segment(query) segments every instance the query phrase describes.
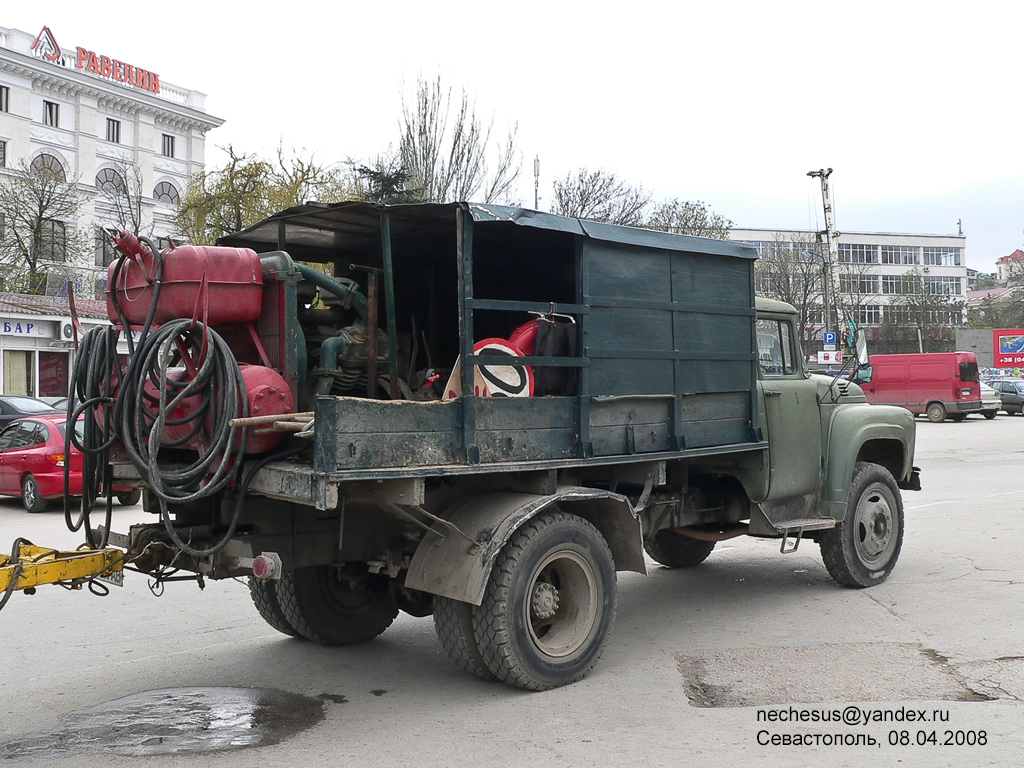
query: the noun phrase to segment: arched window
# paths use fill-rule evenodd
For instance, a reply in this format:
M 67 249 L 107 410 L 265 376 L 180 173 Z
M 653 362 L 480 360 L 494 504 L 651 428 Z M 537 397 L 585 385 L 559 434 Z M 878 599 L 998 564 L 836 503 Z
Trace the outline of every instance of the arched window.
M 44 153 L 35 157 L 30 164 L 31 169 L 36 172 L 52 174 L 59 182 L 66 182 L 66 173 L 62 164 L 58 158 L 50 154 Z
M 166 181 L 164 181 L 157 184 L 154 190 L 153 197 L 159 202 L 167 203 L 173 206 L 178 206 L 180 199 L 179 193 L 174 185 Z
M 109 168 L 105 168 L 98 171 L 95 181 L 96 188 L 101 191 L 110 194 L 122 194 L 128 189 L 124 177 L 117 170 Z

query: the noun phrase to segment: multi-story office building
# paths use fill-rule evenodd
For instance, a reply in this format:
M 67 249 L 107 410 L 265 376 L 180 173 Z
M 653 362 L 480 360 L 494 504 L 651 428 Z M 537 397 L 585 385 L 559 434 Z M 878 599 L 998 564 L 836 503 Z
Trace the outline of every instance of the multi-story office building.
M 843 231 L 838 239 L 839 260 L 834 273 L 848 309 L 858 324 L 867 327 L 871 338 L 878 339 L 880 327 L 886 322 L 897 331 L 909 322 L 898 302 L 893 307 L 893 299 L 902 292 L 902 278 L 913 269 L 918 270 L 929 293 L 963 302 L 968 290 L 968 271 L 965 261 L 966 237 L 962 235 L 921 235 L 849 232 Z M 811 231 L 733 228 L 730 232 L 731 240 L 753 244 L 763 259 L 771 259 L 782 253 L 797 253 L 810 260 L 821 259 L 817 233 Z M 964 322 L 964 311 L 944 309 L 932 311 L 926 331 L 931 339 L 954 338 L 953 329 Z M 805 329 L 805 338 L 811 339 L 824 327 L 820 309 L 808 312 L 809 328 Z M 820 289 L 816 304 L 821 302 Z M 909 335 L 904 331 L 896 336 Z
M 137 197 L 144 233 L 163 241 L 172 236 L 176 208 L 191 175 L 203 168 L 206 132 L 224 122 L 204 112 L 205 94 L 167 83 L 156 72 L 117 59 L 117 51 L 98 52 L 89 47 L 62 44 L 48 27 L 35 34 L 0 27 L 0 184 L 25 165 L 48 170 L 77 185 L 83 202 L 78 221 L 51 221 L 45 258 L 56 267 L 69 256 L 67 245 L 73 232 L 95 239 L 95 256 L 86 267 L 85 279 L 75 279 L 86 313 L 102 317 L 96 292 L 114 252 L 97 228 L 117 224 L 116 197 L 103 191 L 124 188 Z M 50 286 L 48 298 L 0 301 L 0 350 L 4 359 L 0 374 L 0 392 L 48 396 L 65 395 L 70 361 L 66 295 Z

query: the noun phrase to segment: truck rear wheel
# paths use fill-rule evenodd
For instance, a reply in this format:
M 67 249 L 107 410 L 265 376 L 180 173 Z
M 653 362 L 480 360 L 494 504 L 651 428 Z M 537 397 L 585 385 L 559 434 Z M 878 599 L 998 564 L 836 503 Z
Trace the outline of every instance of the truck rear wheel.
M 896 563 L 901 549 L 904 523 L 903 505 L 897 484 L 892 475 L 886 468 L 872 463 L 858 462 L 854 469 L 845 519 L 835 527 L 819 534 L 819 542 L 825 567 L 836 582 L 850 587 L 861 588 L 880 583 L 888 577 Z
M 661 530 L 653 538 L 644 540 L 644 549 L 651 558 L 660 564 L 669 568 L 682 568 L 694 566 L 704 561 L 710 554 L 715 546 L 715 542 L 700 540 L 685 536 L 672 530 Z
M 928 420 L 935 423 L 942 422 L 946 419 L 947 415 L 946 409 L 942 403 L 930 403 L 926 409 L 926 413 Z
M 272 627 L 278 631 L 294 637 L 300 637 L 298 633 L 285 617 L 280 605 L 277 594 L 277 582 L 272 580 L 260 580 L 249 576 L 248 583 L 251 598 L 261 617 Z
M 443 648 L 453 663 L 461 670 L 484 680 L 495 680 L 480 651 L 473 630 L 473 613 L 475 608 L 472 604 L 444 597 L 434 596 L 433 615 L 436 633 Z
M 279 581 L 276 591 L 283 617 L 303 638 L 327 645 L 343 645 L 361 642 L 379 635 L 389 627 L 398 613 L 398 608 L 387 586 L 386 579 L 372 574 L 356 573 L 330 566 L 314 566 L 286 572 Z
M 473 622 L 474 635 L 483 658 L 491 672 L 504 683 L 530 690 L 546 690 L 582 679 L 599 659 L 615 616 L 616 580 L 613 558 L 605 540 L 593 525 L 581 518 L 555 510 L 535 518 L 521 528 L 504 547 L 493 567 L 481 606 L 474 611 Z

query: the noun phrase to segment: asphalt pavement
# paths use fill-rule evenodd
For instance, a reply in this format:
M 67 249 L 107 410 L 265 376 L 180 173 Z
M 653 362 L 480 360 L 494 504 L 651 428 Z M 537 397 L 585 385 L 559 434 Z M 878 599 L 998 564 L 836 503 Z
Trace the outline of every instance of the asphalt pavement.
M 674 571 L 652 566 L 650 575 L 620 574 L 618 616 L 602 660 L 586 680 L 545 693 L 527 693 L 455 671 L 436 641 L 431 620 L 401 616 L 381 638 L 355 647 L 327 648 L 281 635 L 259 619 L 243 582 L 167 584 L 162 596 L 153 595 L 144 576 L 132 573 L 106 597 L 42 586 L 34 596 L 15 594 L 0 615 L 0 763 L 30 766 L 369 766 L 702 766 L 1021 765 L 1024 753 L 1024 571 L 1019 544 L 1024 538 L 1024 417 L 1001 415 L 991 422 L 975 416 L 960 424 L 917 422 L 922 492 L 905 492 L 906 532 L 900 561 L 889 580 L 864 591 L 841 588 L 828 577 L 815 544 L 804 541 L 795 554 L 780 555 L 778 541 L 738 539 L 722 543 L 698 568 Z M 15 500 L 0 500 L 0 548 L 22 535 L 45 547 L 74 548 L 81 538 L 67 531 L 58 510 L 28 516 Z M 114 529 L 149 519 L 140 507 L 115 510 Z

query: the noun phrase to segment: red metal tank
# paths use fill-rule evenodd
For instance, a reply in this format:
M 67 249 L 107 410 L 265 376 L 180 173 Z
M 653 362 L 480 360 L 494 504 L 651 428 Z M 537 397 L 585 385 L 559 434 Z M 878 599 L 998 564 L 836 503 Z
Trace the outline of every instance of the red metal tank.
M 262 300 L 262 271 L 259 257 L 252 249 L 228 247 L 183 245 L 163 252 L 163 276 L 161 292 L 154 317 L 155 325 L 184 318 L 205 319 L 208 325 L 252 322 L 260 315 Z M 115 286 L 114 277 L 116 261 L 108 269 L 107 304 L 108 317 L 115 325 L 121 322 L 114 305 L 114 294 L 130 325 L 144 325 L 153 300 L 156 269 L 156 261 L 146 248 L 141 248 L 124 262 Z
M 240 367 L 250 416 L 271 416 L 289 414 L 294 411 L 294 401 L 288 384 L 282 375 L 268 367 L 241 363 Z M 201 403 L 201 396 L 195 395 L 184 399 L 166 415 L 162 444 L 166 445 L 184 439 L 192 429 L 194 423 L 191 418 Z M 248 454 L 263 453 L 278 444 L 287 435 L 280 433 L 259 431 L 250 427 L 244 450 Z M 204 445 L 208 445 L 211 414 L 206 414 L 203 427 L 186 441 L 175 447 L 187 449 L 198 450 Z M 168 378 L 177 381 L 184 381 L 188 375 L 186 369 L 180 368 L 169 371 Z M 148 379 L 143 387 L 146 394 L 154 398 L 158 397 L 157 387 Z M 155 410 L 155 406 L 147 400 L 146 406 L 150 411 Z

